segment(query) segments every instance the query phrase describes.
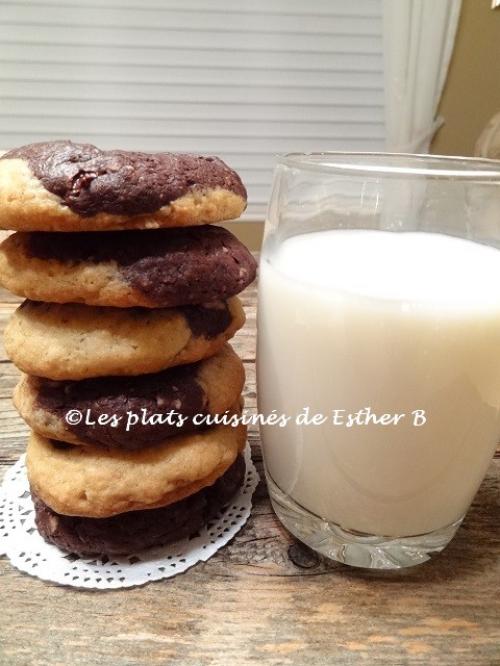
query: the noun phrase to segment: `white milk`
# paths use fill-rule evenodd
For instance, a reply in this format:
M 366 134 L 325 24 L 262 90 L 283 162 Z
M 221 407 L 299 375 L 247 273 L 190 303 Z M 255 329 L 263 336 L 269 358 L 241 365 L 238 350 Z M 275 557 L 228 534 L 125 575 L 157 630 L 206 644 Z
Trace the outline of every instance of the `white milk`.
M 266 468 L 276 484 L 299 504 L 315 514 L 349 529 L 382 536 L 405 536 L 426 533 L 453 523 L 466 511 L 488 467 L 500 430 L 500 253 L 497 249 L 454 237 L 421 232 L 407 233 L 361 230 L 330 230 L 301 235 L 285 240 L 272 256 L 264 256 L 260 271 L 258 362 L 259 411 L 295 415 L 308 405 L 312 412 L 331 416 L 334 409 L 345 410 L 344 417 L 369 406 L 374 414 L 406 414 L 397 425 L 336 425 L 298 426 L 291 422 L 286 427 L 264 426 L 262 430 Z M 427 421 L 422 427 L 413 426 L 413 410 L 425 410 Z

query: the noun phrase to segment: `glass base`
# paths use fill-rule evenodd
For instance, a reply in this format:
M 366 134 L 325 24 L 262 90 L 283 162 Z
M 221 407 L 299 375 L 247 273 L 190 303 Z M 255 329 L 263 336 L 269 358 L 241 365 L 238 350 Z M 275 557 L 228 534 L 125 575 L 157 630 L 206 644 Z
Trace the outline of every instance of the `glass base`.
M 455 534 L 462 521 L 464 516 L 450 525 L 426 534 L 396 538 L 366 534 L 345 529 L 334 523 L 322 519 L 303 508 L 281 490 L 267 473 L 268 487 L 273 508 L 283 525 L 295 536 L 315 551 L 333 560 L 355 567 L 378 569 L 399 569 L 414 566 L 427 561 L 446 547 Z

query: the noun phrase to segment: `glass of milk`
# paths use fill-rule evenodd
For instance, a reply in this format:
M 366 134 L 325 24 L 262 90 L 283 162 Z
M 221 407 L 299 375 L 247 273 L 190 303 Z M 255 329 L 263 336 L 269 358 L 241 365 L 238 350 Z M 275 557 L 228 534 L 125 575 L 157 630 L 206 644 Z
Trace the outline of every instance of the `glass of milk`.
M 258 313 L 258 399 L 266 474 L 273 506 L 282 523 L 303 542 L 330 558 L 353 566 L 385 569 L 411 566 L 425 561 L 443 549 L 454 536 L 490 464 L 500 432 L 500 161 L 410 155 L 321 153 L 286 155 L 276 169 L 261 259 Z

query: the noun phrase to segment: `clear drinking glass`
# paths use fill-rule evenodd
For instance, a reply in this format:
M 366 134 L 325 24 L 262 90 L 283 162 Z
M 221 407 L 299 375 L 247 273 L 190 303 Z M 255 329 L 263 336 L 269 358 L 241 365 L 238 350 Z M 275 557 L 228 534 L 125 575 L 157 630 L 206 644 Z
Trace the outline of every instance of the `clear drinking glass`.
M 374 568 L 401 568 L 421 563 L 445 547 L 456 532 L 486 472 L 496 446 L 500 430 L 500 163 L 490 160 L 390 154 L 319 153 L 286 155 L 276 168 L 260 266 L 257 369 L 259 411 L 266 422 L 261 428 L 267 482 L 273 506 L 282 523 L 302 541 L 326 556 L 349 565 Z

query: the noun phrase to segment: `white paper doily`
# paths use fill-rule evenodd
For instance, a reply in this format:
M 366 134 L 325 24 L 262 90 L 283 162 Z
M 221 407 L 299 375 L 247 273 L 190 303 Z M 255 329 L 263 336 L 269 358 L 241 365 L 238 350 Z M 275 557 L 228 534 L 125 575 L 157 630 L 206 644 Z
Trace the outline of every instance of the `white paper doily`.
M 23 455 L 7 473 L 0 491 L 0 554 L 5 554 L 16 568 L 41 579 L 75 587 L 99 589 L 114 589 L 141 585 L 148 582 L 171 577 L 183 572 L 198 562 L 207 560 L 241 529 L 250 515 L 252 494 L 260 478 L 251 460 L 248 444 L 245 451 L 246 474 L 244 483 L 229 505 L 193 538 L 187 538 L 166 546 L 151 549 L 108 560 L 83 558 L 63 552 L 55 546 L 46 543 L 35 528 L 33 504 L 31 500 Z

